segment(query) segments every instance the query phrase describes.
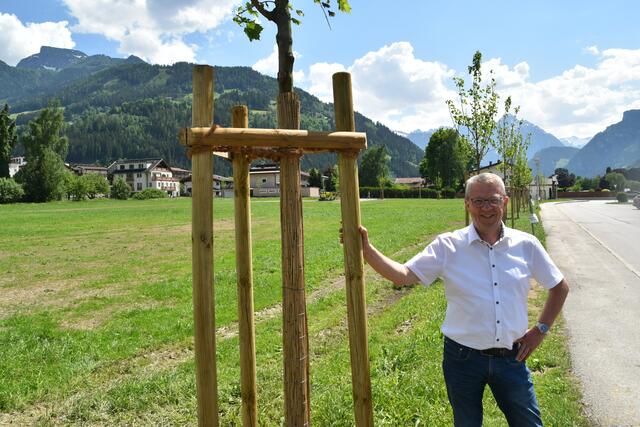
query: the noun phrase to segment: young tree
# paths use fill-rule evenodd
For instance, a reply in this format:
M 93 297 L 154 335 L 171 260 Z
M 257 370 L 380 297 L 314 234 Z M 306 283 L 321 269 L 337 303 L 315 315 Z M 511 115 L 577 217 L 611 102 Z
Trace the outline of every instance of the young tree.
M 389 175 L 389 165 L 390 157 L 387 149 L 385 145 L 381 145 L 376 147 L 371 147 L 364 152 L 360 166 L 359 171 L 360 186 L 365 187 L 374 187 L 383 186 L 384 181 Z
M 16 180 L 24 185 L 25 199 L 34 202 L 43 202 L 60 199 L 65 194 L 64 183 L 65 168 L 63 159 L 67 156 L 68 142 L 66 137 L 60 136 L 64 128 L 63 112 L 56 101 L 43 110 L 35 120 L 29 122 L 27 132 L 23 139 L 25 148 L 27 165 L 16 174 Z
M 309 171 L 309 186 L 318 188 L 323 189 L 322 175 L 321 174 L 317 168 L 311 168 Z
M 511 110 L 512 103 L 510 95 L 506 100 L 504 106 L 504 114 L 497 124 L 496 139 L 491 141 L 494 148 L 501 158 L 503 162 L 498 166 L 503 174 L 505 186 L 515 185 L 509 182 L 515 171 L 515 165 L 517 160 L 523 152 L 525 158 L 530 139 L 524 138 L 521 132 L 522 121 L 517 118 L 520 108 L 519 106 L 514 108 L 512 115 Z
M 12 152 L 17 142 L 17 137 L 15 120 L 10 119 L 9 108 L 6 103 L 1 111 L 0 109 L 0 178 L 4 177 L 7 178 L 10 176 L 9 171 L 9 164 Z
M 440 182 L 442 186 L 453 188 L 457 188 L 459 184 L 463 181 L 469 154 L 466 146 L 455 129 L 445 128 L 440 128 L 431 136 L 428 144 L 425 150 L 425 155 L 420 164 L 420 172 L 422 177 L 435 183 Z
M 457 88 L 460 99 L 459 108 L 453 100 L 446 100 L 455 128 L 464 140 L 470 144 L 475 162 L 474 167 L 479 171 L 481 159 L 487 154 L 496 122 L 498 96 L 495 90 L 496 83 L 491 71 L 490 81 L 482 87 L 481 53 L 477 50 L 473 57 L 472 65 L 468 67 L 468 72 L 472 77 L 471 87 L 465 90 L 465 82 L 463 78 L 455 77 L 454 82 Z M 460 132 L 464 127 L 464 133 Z
M 337 192 L 339 188 L 339 169 L 336 164 L 326 169 L 324 173 L 328 178 L 325 183 L 325 190 L 331 192 Z
M 106 195 L 109 193 L 109 185 L 107 179 L 103 176 L 99 174 L 94 173 L 90 173 L 80 177 L 87 183 L 87 196 L 91 199 L 95 199 L 99 194 Z
M 130 186 L 126 183 L 124 179 L 119 176 L 114 182 L 111 189 L 110 197 L 114 199 L 124 200 L 128 199 L 130 194 L 131 190 Z
M 292 47 L 293 42 L 291 24 L 299 25 L 301 20 L 297 19 L 305 14 L 299 9 L 294 10 L 297 18 L 291 16 L 292 7 L 289 0 L 249 0 L 237 9 L 233 20 L 242 27 L 250 41 L 259 40 L 263 27 L 259 21 L 259 15 L 274 23 L 277 27 L 276 41 L 278 48 L 278 54 L 279 68 L 277 77 L 280 93 L 293 92 L 293 69 L 294 59 Z M 326 16 L 334 16 L 336 12 L 332 9 L 331 0 L 312 0 L 321 7 Z M 339 10 L 349 14 L 351 10 L 348 0 L 337 0 Z

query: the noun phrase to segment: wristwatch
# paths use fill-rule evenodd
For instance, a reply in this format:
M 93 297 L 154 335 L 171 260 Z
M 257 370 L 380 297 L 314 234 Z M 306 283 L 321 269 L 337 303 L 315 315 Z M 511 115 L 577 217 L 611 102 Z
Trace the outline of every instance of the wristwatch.
M 537 322 L 536 326 L 542 334 L 547 334 L 550 328 L 549 325 L 546 324 L 541 322 Z

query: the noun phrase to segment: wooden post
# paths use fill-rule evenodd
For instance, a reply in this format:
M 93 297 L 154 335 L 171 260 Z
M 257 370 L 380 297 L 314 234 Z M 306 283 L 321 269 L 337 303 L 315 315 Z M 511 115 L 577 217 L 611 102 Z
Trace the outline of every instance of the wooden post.
M 211 150 L 200 150 L 196 148 L 192 153 L 192 260 L 195 350 L 196 376 L 199 427 L 218 426 L 218 410 L 215 341 L 215 327 L 213 281 L 213 162 Z M 196 65 L 193 70 L 192 127 L 210 127 L 213 119 L 213 67 Z
M 356 426 L 373 426 L 373 416 L 367 334 L 367 314 L 365 294 L 364 265 L 361 236 L 359 231 L 360 221 L 359 189 L 357 161 L 358 152 L 351 153 L 339 153 L 340 186 L 346 287 L 347 295 L 347 307 L 352 378 L 352 388 Z M 333 88 L 336 131 L 355 131 L 355 126 L 350 73 L 340 72 L 333 75 Z
M 250 161 L 247 154 L 241 153 L 234 153 L 232 157 L 234 184 L 236 254 L 238 306 L 239 340 L 242 408 L 242 421 L 244 427 L 254 427 L 258 425 L 257 410 L 255 338 L 253 292 L 252 261 L 251 223 L 249 173 Z M 246 106 L 237 106 L 232 109 L 232 127 L 237 128 L 248 128 L 248 110 Z
M 300 175 L 300 154 L 294 150 L 284 151 L 280 161 L 280 194 L 283 300 L 283 337 L 284 373 L 285 427 L 305 427 L 310 422 L 308 341 L 304 273 L 304 255 L 301 188 Z M 300 104 L 298 96 L 291 91 L 279 95 L 277 104 L 278 112 L 278 129 L 299 129 L 300 119 Z

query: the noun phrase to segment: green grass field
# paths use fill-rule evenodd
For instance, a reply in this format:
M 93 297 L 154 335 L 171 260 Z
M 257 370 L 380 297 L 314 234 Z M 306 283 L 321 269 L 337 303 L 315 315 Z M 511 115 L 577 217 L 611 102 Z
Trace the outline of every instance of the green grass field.
M 190 234 L 191 202 L 188 198 L 139 201 L 96 201 L 0 206 L 0 426 L 10 422 L 21 425 L 196 425 L 195 374 L 193 357 Z M 445 311 L 443 285 L 397 290 L 367 268 L 367 293 L 374 414 L 377 425 L 446 426 L 453 424 L 441 373 L 442 338 L 439 329 Z M 353 426 L 345 295 L 342 273 L 342 249 L 338 240 L 340 203 L 304 200 L 306 281 L 311 355 L 312 424 L 323 426 Z M 279 204 L 277 200 L 252 200 L 259 424 L 280 425 L 283 418 Z M 216 199 L 214 209 L 214 257 L 219 397 L 222 425 L 240 425 L 240 391 L 232 199 Z M 438 233 L 463 226 L 462 200 L 372 200 L 361 204 L 363 224 L 370 230 L 371 240 L 382 251 L 400 261 L 408 260 Z M 547 426 L 588 425 L 581 413 L 579 392 L 571 375 L 560 323 L 528 363 L 535 374 L 536 389 Z M 486 425 L 507 425 L 487 391 L 486 392 Z M 531 301 L 533 319 L 540 308 L 545 294 L 533 291 Z M 518 227 L 529 229 L 527 215 L 522 214 Z

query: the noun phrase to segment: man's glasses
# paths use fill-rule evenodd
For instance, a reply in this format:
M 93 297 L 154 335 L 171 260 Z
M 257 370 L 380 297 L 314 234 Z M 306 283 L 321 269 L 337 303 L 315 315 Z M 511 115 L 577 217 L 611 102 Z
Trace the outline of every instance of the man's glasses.
M 492 207 L 499 207 L 502 203 L 504 198 L 500 197 L 495 197 L 493 198 L 486 198 L 488 199 L 480 198 L 474 198 L 470 199 L 472 203 L 475 207 L 481 208 L 487 204 Z

